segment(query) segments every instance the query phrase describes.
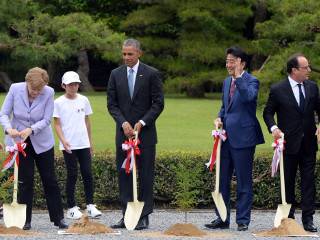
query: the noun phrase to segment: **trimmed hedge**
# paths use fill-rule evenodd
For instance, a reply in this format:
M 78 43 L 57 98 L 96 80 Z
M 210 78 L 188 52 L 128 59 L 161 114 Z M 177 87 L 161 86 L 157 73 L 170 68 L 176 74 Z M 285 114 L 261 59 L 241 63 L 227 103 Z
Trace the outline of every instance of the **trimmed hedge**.
M 156 167 L 155 184 L 154 188 L 155 202 L 158 206 L 171 207 L 175 207 L 175 195 L 177 179 L 177 175 L 175 171 L 178 161 L 192 160 L 194 164 L 193 168 L 200 169 L 197 184 L 199 186 L 194 186 L 198 191 L 196 207 L 213 207 L 213 202 L 211 194 L 214 188 L 214 174 L 209 172 L 204 165 L 208 160 L 210 154 L 201 152 L 190 152 L 176 151 L 174 152 L 161 152 L 157 154 Z M 93 169 L 95 188 L 94 202 L 101 208 L 109 208 L 112 206 L 118 206 L 118 179 L 116 169 L 114 153 L 108 152 L 103 152 L 95 155 L 92 165 Z M 271 178 L 270 168 L 272 153 L 265 154 L 258 153 L 254 161 L 254 170 L 253 174 L 254 182 L 254 200 L 253 204 L 254 208 L 275 209 L 280 201 L 280 192 L 279 177 Z M 66 176 L 66 172 L 62 156 L 56 156 L 56 172 L 63 199 L 64 206 L 66 202 L 65 190 Z M 46 208 L 41 182 L 38 174 L 36 174 L 35 187 L 34 206 L 38 208 Z M 78 176 L 79 176 L 76 189 L 76 200 L 79 206 L 85 207 L 85 203 L 82 180 L 79 171 Z M 320 194 L 320 162 L 317 160 L 316 168 L 317 200 L 319 200 Z M 232 191 L 231 204 L 235 207 L 235 196 L 236 182 L 234 178 L 231 185 Z M 297 199 L 299 202 L 300 196 L 299 178 L 296 193 Z

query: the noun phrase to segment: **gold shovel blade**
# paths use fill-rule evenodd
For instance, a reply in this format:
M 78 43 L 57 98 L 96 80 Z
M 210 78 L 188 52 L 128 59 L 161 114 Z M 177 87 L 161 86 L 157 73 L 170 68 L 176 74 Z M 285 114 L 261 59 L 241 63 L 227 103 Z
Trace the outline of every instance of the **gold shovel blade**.
M 219 213 L 220 217 L 222 221 L 225 221 L 227 217 L 227 211 L 226 206 L 221 193 L 217 192 L 212 192 L 212 196 L 216 207 Z
M 133 202 L 128 202 L 124 218 L 124 222 L 127 229 L 128 230 L 134 230 L 137 225 L 139 220 L 144 206 L 144 202 L 135 201 Z
M 281 220 L 285 218 L 288 218 L 289 213 L 291 208 L 291 204 L 279 204 L 277 209 L 274 221 L 274 227 L 279 227 L 281 223 Z
M 12 227 L 17 227 L 21 229 L 22 229 L 25 223 L 26 219 L 26 205 L 24 204 L 13 203 L 11 204 L 3 204 L 3 217 L 5 225 L 7 228 Z

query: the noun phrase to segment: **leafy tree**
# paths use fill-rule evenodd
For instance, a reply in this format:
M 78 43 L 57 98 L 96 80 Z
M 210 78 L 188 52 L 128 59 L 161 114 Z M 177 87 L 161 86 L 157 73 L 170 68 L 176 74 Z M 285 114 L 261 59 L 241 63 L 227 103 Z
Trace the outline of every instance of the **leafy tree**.
M 11 62 L 15 63 L 24 69 L 37 65 L 46 65 L 51 77 L 54 73 L 56 64 L 67 60 L 72 57 L 76 57 L 79 65 L 78 70 L 82 80 L 84 89 L 90 90 L 90 84 L 88 80 L 89 66 L 87 52 L 90 51 L 100 56 L 106 60 L 116 61 L 120 58 L 119 55 L 121 43 L 125 35 L 110 30 L 104 20 L 95 20 L 89 15 L 85 13 L 70 13 L 65 15 L 55 16 L 42 12 L 38 4 L 32 1 L 25 1 L 21 0 L 15 1 L 14 7 L 10 6 L 12 2 L 8 0 L 3 0 L 0 6 L 0 15 L 6 16 L 6 11 L 10 9 L 10 15 L 3 23 L 0 33 L 0 51 L 10 58 Z M 22 9 L 22 14 L 17 9 Z
M 171 0 L 164 0 L 162 1 L 148 1 L 140 6 L 137 10 L 132 11 L 122 23 L 121 27 L 129 36 L 133 36 L 140 39 L 145 49 L 144 61 L 151 63 L 156 63 L 158 67 L 168 74 L 167 87 L 173 80 L 177 84 L 181 83 L 179 88 L 193 96 L 203 96 L 204 92 L 206 86 L 218 85 L 220 90 L 222 80 L 221 71 L 224 67 L 225 49 L 231 45 L 240 45 L 245 47 L 250 51 L 251 45 L 244 35 L 248 19 L 253 16 L 252 8 L 255 1 L 246 0 L 242 1 L 233 0 L 229 1 L 207 0 L 197 1 L 189 0 L 185 1 Z M 183 88 L 184 82 L 194 82 L 187 88 Z M 198 75 L 208 76 L 204 79 L 199 80 Z
M 319 66 L 320 62 L 320 58 L 319 54 L 320 50 L 320 2 L 316 0 L 301 1 L 295 0 L 283 0 L 281 1 L 271 0 L 267 2 L 268 10 L 271 15 L 269 20 L 259 23 L 256 26 L 257 39 L 253 43 L 256 52 L 267 57 L 266 61 L 261 70 L 256 73 L 259 77 L 263 84 L 262 87 L 265 91 L 261 91 L 266 93 L 271 83 L 278 81 L 286 75 L 285 70 L 285 64 L 288 57 L 296 52 L 300 52 L 306 55 L 311 61 L 312 65 Z M 315 80 L 319 80 L 319 70 L 315 73 L 310 77 Z M 266 95 L 262 94 L 263 102 L 266 98 Z M 317 66 L 312 69 L 317 71 Z

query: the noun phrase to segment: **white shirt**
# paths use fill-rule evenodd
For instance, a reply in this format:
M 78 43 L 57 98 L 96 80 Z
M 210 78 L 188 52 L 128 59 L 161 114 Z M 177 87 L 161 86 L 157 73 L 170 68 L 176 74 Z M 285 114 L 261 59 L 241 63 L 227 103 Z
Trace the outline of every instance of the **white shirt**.
M 298 85 L 299 83 L 291 78 L 292 77 L 288 76 L 289 82 L 293 92 L 295 98 L 298 104 L 299 106 L 300 104 L 300 100 L 299 89 Z M 303 81 L 301 84 L 301 89 L 304 96 L 305 98 L 305 91 Z M 270 128 L 271 132 L 279 127 L 276 126 L 278 125 L 274 125 Z
M 129 73 L 130 69 L 134 69 L 133 70 L 133 90 L 135 85 L 137 73 L 139 65 L 139 59 L 138 62 L 131 68 L 128 66 L 127 67 L 127 76 L 129 76 Z M 146 124 L 143 120 L 139 120 L 144 127 Z M 122 124 L 123 126 L 123 123 Z
M 136 77 L 139 65 L 139 59 L 138 62 L 131 68 L 128 66 L 127 67 L 127 76 L 129 76 L 129 73 L 130 69 L 134 69 L 133 70 L 133 88 L 135 85 Z
M 298 85 L 299 83 L 294 80 L 289 76 L 288 78 L 293 92 L 296 100 L 298 104 L 299 106 L 300 104 L 299 89 Z M 301 86 L 302 92 L 305 98 L 305 94 L 304 85 L 302 81 Z
M 67 98 L 63 95 L 58 98 L 54 101 L 54 110 L 53 117 L 59 118 L 63 134 L 66 140 L 70 145 L 71 150 L 79 149 L 88 148 L 90 147 L 90 143 L 86 125 L 85 121 L 85 117 L 93 113 L 88 98 L 78 93 L 76 99 L 71 99 Z M 60 141 L 59 147 L 60 151 L 65 149 Z

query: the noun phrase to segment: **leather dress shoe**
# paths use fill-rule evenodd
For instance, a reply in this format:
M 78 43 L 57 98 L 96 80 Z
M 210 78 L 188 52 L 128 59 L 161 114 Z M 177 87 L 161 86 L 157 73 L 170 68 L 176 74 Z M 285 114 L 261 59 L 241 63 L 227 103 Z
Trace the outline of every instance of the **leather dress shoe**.
M 111 228 L 116 229 L 121 228 L 125 228 L 124 219 L 122 218 L 121 217 L 120 221 L 113 225 L 111 225 Z
M 61 220 L 54 222 L 54 226 L 60 227 L 58 228 L 60 229 L 67 229 L 68 227 L 68 226 L 64 220 L 65 219 L 61 219 Z
M 239 223 L 241 224 L 238 224 L 237 230 L 240 231 L 247 231 L 248 229 L 248 225 L 246 224 Z
M 205 225 L 206 228 L 215 229 L 219 229 L 217 228 L 223 229 L 227 229 L 229 228 L 229 224 L 228 222 L 224 222 L 219 218 L 216 219 L 211 222 L 212 223 L 206 224 Z
M 149 220 L 148 216 L 145 216 L 141 218 L 140 219 L 136 227 L 135 226 L 135 230 L 140 230 L 147 229 L 149 226 Z
M 31 223 L 30 222 L 26 222 L 23 227 L 23 230 L 30 230 L 31 228 Z
M 312 220 L 309 221 L 305 223 L 303 223 L 303 226 L 306 231 L 313 232 L 317 232 L 317 227 L 314 226 L 316 225 L 314 225 Z

